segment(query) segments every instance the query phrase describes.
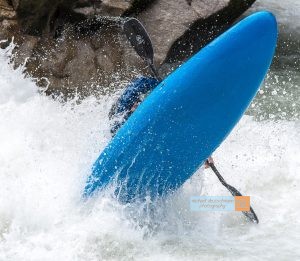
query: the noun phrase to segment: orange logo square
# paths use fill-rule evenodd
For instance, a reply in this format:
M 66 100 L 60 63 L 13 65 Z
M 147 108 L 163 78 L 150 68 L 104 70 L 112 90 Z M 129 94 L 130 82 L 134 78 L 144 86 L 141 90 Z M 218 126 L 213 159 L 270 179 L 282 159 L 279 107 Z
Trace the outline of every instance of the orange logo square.
M 235 196 L 235 211 L 250 211 L 250 196 Z

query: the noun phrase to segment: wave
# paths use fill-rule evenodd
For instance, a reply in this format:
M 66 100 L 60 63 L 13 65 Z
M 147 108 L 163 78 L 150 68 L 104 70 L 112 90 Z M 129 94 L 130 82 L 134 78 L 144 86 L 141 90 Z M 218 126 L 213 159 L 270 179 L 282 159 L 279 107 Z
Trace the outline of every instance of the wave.
M 114 96 L 89 97 L 79 103 L 75 99 L 65 102 L 48 97 L 39 90 L 32 79 L 26 76 L 21 68 L 15 70 L 8 62 L 10 51 L 0 49 L 0 178 L 1 182 L 0 197 L 0 260 L 95 260 L 108 259 L 112 260 L 127 259 L 149 260 L 158 259 L 180 260 L 184 259 L 218 259 L 231 260 L 238 256 L 242 261 L 254 257 L 261 259 L 286 259 L 295 260 L 300 254 L 297 244 L 299 225 L 298 190 L 300 165 L 300 127 L 299 120 L 272 120 L 257 121 L 252 116 L 244 116 L 242 120 L 214 155 L 216 163 L 226 180 L 245 194 L 251 196 L 251 202 L 260 219 L 260 225 L 248 224 L 240 213 L 224 212 L 191 212 L 189 208 L 189 197 L 199 195 L 229 195 L 209 169 L 202 173 L 198 172 L 178 191 L 164 202 L 155 202 L 155 221 L 143 211 L 148 205 L 121 205 L 106 191 L 100 196 L 84 204 L 81 199 L 81 193 L 93 162 L 110 139 L 109 126 L 107 114 L 115 98 Z M 267 80 L 271 88 L 276 88 L 276 83 Z

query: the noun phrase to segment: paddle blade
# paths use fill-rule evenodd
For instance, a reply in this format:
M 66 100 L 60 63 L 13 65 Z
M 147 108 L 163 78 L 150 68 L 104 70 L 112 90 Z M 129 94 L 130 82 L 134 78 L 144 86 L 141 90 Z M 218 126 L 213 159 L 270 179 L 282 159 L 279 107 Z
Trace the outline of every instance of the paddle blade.
M 259 223 L 259 220 L 256 214 L 251 206 L 250 207 L 250 211 L 243 211 L 242 213 L 251 221 L 257 224 Z M 231 193 L 234 196 L 243 196 L 238 190 L 231 186 L 232 185 L 227 184 L 227 188 Z
M 207 161 L 206 161 L 218 178 L 222 185 L 226 187 L 232 195 L 233 196 L 243 196 L 237 189 L 227 183 L 221 175 L 214 164 L 214 163 Z M 259 220 L 256 214 L 251 206 L 250 207 L 250 211 L 243 211 L 243 214 L 251 221 L 257 224 L 259 223 Z
M 252 207 L 250 207 L 250 211 L 243 211 L 243 214 L 251 221 L 257 224 L 259 223 L 259 220 L 257 216 Z
M 143 25 L 136 19 L 134 18 L 129 18 L 124 22 L 123 26 L 123 30 L 126 36 L 137 53 L 138 55 L 148 62 L 148 63 L 153 64 L 154 54 L 154 53 L 151 40 Z

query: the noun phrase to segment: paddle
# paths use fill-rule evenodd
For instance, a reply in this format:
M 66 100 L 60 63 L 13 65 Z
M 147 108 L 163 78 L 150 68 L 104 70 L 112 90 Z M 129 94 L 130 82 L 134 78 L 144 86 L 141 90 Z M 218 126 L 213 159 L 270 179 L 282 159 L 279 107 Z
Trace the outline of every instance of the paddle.
M 227 183 L 226 182 L 217 169 L 214 164 L 215 163 L 209 162 L 207 159 L 206 164 L 208 164 L 213 171 L 215 173 L 219 180 L 222 184 L 224 186 L 228 189 L 233 196 L 242 196 L 242 194 L 235 188 Z M 255 223 L 259 223 L 257 216 L 251 206 L 250 207 L 250 211 L 243 211 L 243 214 L 250 220 Z
M 147 63 L 156 79 L 161 80 L 159 76 L 158 72 L 154 64 L 154 55 L 153 46 L 150 38 L 145 28 L 144 27 L 137 19 L 133 18 L 129 18 L 127 19 L 126 19 L 123 25 L 123 30 L 127 38 L 139 56 Z
M 133 47 L 139 56 L 146 61 L 155 77 L 161 81 L 157 71 L 154 65 L 154 53 L 152 43 L 150 38 L 144 27 L 137 19 L 133 18 L 127 18 L 123 25 L 123 29 L 125 34 Z M 216 175 L 220 181 L 230 192 L 234 196 L 242 196 L 242 194 L 236 189 L 230 185 L 226 183 L 226 182 L 217 169 L 213 163 L 206 161 Z M 255 223 L 260 223 L 252 207 L 250 207 L 250 211 L 244 212 L 243 213 L 248 219 Z

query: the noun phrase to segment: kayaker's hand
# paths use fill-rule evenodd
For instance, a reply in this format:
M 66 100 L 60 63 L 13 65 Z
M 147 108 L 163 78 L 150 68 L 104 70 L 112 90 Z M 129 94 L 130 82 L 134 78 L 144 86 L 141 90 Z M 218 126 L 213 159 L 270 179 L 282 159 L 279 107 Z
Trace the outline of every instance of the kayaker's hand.
M 214 161 L 212 157 L 210 156 L 205 162 L 205 169 L 209 168 L 210 167 L 208 163 L 213 163 L 214 165 Z
M 135 102 L 133 106 L 131 107 L 130 112 L 134 112 L 138 106 L 139 106 L 140 102 Z

